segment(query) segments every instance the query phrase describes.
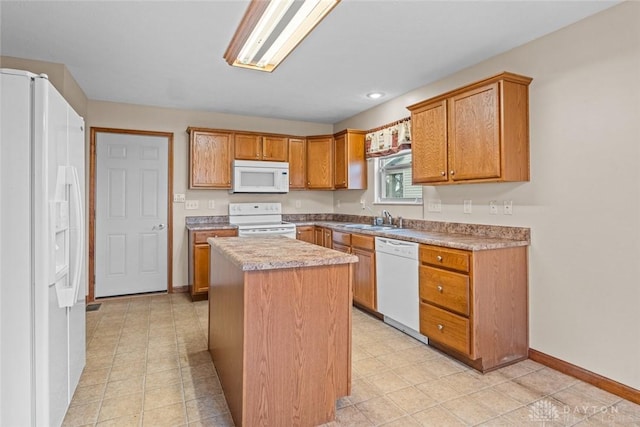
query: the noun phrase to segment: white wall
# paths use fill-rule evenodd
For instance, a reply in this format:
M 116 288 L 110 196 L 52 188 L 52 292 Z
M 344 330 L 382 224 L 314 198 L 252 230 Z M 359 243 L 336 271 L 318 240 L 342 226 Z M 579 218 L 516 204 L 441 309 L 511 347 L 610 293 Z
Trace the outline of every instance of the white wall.
M 530 94 L 531 182 L 519 183 L 424 187 L 425 206 L 429 198 L 442 199 L 442 213 L 436 214 L 421 210 L 423 217 L 429 220 L 526 226 L 531 228 L 530 267 L 530 347 L 640 390 L 640 25 L 640 2 L 626 2 L 573 25 L 457 73 L 436 83 L 422 87 L 334 126 L 336 131 L 347 127 L 369 129 L 407 116 L 407 105 L 506 70 L 533 77 Z M 514 200 L 513 216 L 489 215 L 489 200 Z M 337 212 L 352 212 L 361 197 L 372 198 L 372 189 L 352 200 L 345 198 Z M 462 214 L 463 199 L 473 200 L 473 214 Z M 392 213 L 410 210 L 392 207 Z
M 332 130 L 332 125 L 205 112 L 169 109 L 98 101 L 89 101 L 89 110 L 87 118 L 87 130 L 91 127 L 101 127 L 169 132 L 174 133 L 173 148 L 173 193 L 184 193 L 188 200 L 198 200 L 200 209 L 194 210 L 185 210 L 183 203 L 173 203 L 173 286 L 184 286 L 188 284 L 187 271 L 187 235 L 185 227 L 185 216 L 227 215 L 229 202 L 264 201 L 282 201 L 284 213 L 318 213 L 333 212 L 333 196 L 331 191 L 293 191 L 286 195 L 261 195 L 229 194 L 227 190 L 188 190 L 188 168 L 189 146 L 186 130 L 188 126 L 227 129 L 237 129 L 299 135 L 330 134 Z M 215 200 L 215 209 L 207 209 L 209 200 Z M 296 208 L 296 201 L 300 201 L 300 208 Z

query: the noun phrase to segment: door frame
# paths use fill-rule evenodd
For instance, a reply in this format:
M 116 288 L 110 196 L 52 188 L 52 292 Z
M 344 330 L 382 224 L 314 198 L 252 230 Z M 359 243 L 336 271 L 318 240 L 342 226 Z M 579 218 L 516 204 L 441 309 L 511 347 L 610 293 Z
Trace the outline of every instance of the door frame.
M 87 298 L 87 302 L 95 302 L 95 226 L 96 218 L 95 214 L 96 202 L 96 163 L 97 159 L 96 154 L 96 133 L 109 133 L 129 135 L 142 135 L 149 136 L 166 137 L 168 141 L 167 152 L 168 150 L 167 179 L 167 278 L 167 293 L 173 293 L 173 282 L 172 278 L 173 264 L 173 205 L 172 200 L 173 178 L 173 132 L 168 132 L 150 131 L 114 128 L 90 127 L 90 136 L 89 180 L 89 212 L 88 217 L 89 221 L 88 240 L 89 253 L 88 278 L 89 286 Z

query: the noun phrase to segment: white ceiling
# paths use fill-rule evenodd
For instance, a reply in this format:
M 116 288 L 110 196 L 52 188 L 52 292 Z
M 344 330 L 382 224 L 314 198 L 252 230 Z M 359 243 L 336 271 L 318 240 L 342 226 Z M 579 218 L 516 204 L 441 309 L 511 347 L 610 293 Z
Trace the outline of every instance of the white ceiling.
M 618 3 L 606 1 L 446 1 L 395 0 L 375 1 L 343 0 L 333 11 L 272 74 L 231 67 L 223 60 L 223 54 L 249 1 L 3 1 L 0 5 L 1 55 L 62 63 L 66 65 L 89 99 L 186 109 L 211 111 L 327 123 L 335 123 L 390 99 L 570 24 Z M 376 102 L 364 97 L 370 91 L 382 91 L 387 95 Z

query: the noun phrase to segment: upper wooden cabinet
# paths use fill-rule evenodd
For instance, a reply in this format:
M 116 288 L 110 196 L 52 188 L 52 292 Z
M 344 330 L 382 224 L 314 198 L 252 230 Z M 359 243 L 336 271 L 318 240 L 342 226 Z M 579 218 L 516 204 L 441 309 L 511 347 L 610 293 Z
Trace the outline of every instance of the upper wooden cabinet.
M 289 189 L 327 190 L 338 189 L 367 189 L 367 169 L 364 142 L 365 132 L 356 130 L 346 130 L 334 135 L 322 135 L 305 138 L 283 135 L 189 127 L 187 131 L 190 136 L 190 168 L 189 189 L 216 189 L 231 188 L 231 166 L 233 159 L 289 162 Z
M 412 122 L 413 183 L 440 184 L 486 182 L 529 181 L 528 86 L 533 79 L 506 72 L 410 106 Z
M 289 138 L 288 144 L 289 178 L 289 189 L 302 189 L 306 188 L 306 140 L 299 138 Z
M 334 183 L 333 184 L 334 176 L 333 170 L 334 162 L 333 149 L 334 141 L 332 135 L 326 135 L 322 136 L 312 136 L 307 138 L 307 156 L 306 160 L 307 168 L 307 189 L 333 189 Z
M 209 189 L 222 188 L 230 188 L 231 184 L 231 162 L 233 150 L 232 143 L 233 137 L 232 133 L 228 132 L 194 128 L 190 128 L 186 129 L 190 136 L 190 159 L 189 188 Z
M 235 159 L 252 160 L 277 161 L 287 162 L 288 158 L 288 137 L 264 135 L 249 133 L 235 133 L 234 137 Z
M 334 165 L 335 169 L 334 176 L 334 188 L 339 189 L 367 189 L 367 171 L 365 155 L 365 132 L 353 130 L 346 130 L 334 135 Z

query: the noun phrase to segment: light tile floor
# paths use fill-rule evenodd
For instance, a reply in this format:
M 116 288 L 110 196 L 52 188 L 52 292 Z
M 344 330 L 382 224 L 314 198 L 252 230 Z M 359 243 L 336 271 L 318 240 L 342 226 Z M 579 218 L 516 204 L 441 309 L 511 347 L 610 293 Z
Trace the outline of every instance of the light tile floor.
M 327 426 L 506 426 L 640 426 L 640 406 L 529 360 L 483 375 L 476 372 L 354 308 L 353 315 L 353 368 L 352 394 L 338 401 L 337 419 Z M 207 301 L 192 303 L 187 293 L 135 297 L 103 301 L 100 310 L 87 313 L 87 364 L 64 422 L 65 426 L 233 426 L 214 367 L 207 351 Z

